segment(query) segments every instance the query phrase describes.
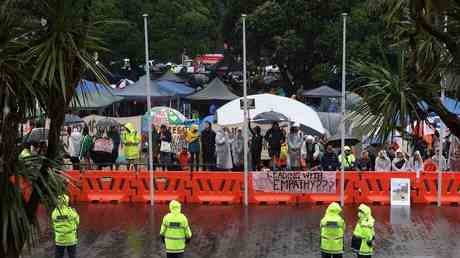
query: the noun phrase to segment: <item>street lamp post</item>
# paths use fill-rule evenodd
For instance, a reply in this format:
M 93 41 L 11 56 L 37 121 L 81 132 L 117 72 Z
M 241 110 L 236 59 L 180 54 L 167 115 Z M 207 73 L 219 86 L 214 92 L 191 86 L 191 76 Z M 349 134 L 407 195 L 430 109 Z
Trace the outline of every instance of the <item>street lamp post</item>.
M 152 154 L 153 152 L 152 139 L 152 135 L 151 114 L 150 116 L 151 108 L 151 98 L 150 79 L 149 56 L 148 33 L 148 14 L 143 14 L 144 20 L 145 44 L 145 50 L 146 84 L 146 90 L 147 104 L 148 126 L 148 150 L 150 185 L 150 202 L 152 207 L 154 204 L 154 190 L 155 192 L 154 186 L 153 163 L 153 158 Z
M 341 205 L 344 206 L 344 169 L 345 171 L 344 164 L 342 161 L 345 156 L 344 147 L 345 149 L 345 128 L 346 100 L 346 26 L 348 13 L 342 13 L 343 23 L 343 27 L 342 50 L 342 79 L 341 114 L 342 115 L 341 120 L 341 159 L 340 161 L 341 165 L 341 169 L 340 192 L 341 190 L 340 199 Z
M 244 203 L 246 207 L 248 204 L 248 114 L 247 91 L 247 78 L 246 55 L 246 14 L 242 14 L 243 42 L 243 90 L 244 112 L 243 130 L 244 146 L 244 190 L 245 188 L 244 195 Z

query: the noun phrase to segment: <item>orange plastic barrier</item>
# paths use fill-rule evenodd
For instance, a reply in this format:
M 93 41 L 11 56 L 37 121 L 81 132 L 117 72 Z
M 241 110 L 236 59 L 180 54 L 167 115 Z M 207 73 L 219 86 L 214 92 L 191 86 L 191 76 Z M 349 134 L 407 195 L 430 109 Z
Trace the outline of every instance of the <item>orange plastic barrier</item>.
M 186 199 L 188 190 L 190 183 L 190 173 L 186 172 L 171 172 L 154 172 L 154 202 L 164 203 L 168 202 L 172 200 L 176 200 L 184 203 L 188 200 Z M 150 176 L 148 172 L 140 172 L 137 176 L 135 186 L 137 190 L 135 194 L 132 199 L 135 202 L 143 202 L 147 203 L 150 202 Z
M 189 201 L 192 203 L 209 204 L 236 204 L 241 203 L 242 199 L 243 183 L 243 173 L 237 172 L 192 172 L 192 190 Z
M 249 204 L 270 205 L 286 204 L 293 205 L 297 204 L 297 200 L 298 194 L 286 193 L 279 193 L 259 192 L 254 190 L 253 185 L 253 176 L 252 178 L 253 173 L 259 173 L 257 172 L 251 172 L 248 177 L 248 188 L 249 190 L 248 195 L 249 195 L 248 200 Z
M 460 205 L 460 173 L 456 172 L 443 172 L 442 175 L 441 200 L 441 204 Z M 419 196 L 416 200 L 416 203 L 437 204 L 438 182 L 438 173 L 434 172 L 435 173 L 424 173 L 421 177 L 419 183 Z
M 357 193 L 355 197 L 357 203 L 378 204 L 383 204 L 385 205 L 390 204 L 391 200 L 390 198 L 391 190 L 391 178 L 406 178 L 410 179 L 411 187 L 411 200 L 414 200 L 418 198 L 417 188 L 416 173 L 414 172 L 362 172 L 360 175 L 360 179 L 357 183 Z
M 136 190 L 133 186 L 135 182 L 136 176 L 134 172 L 122 171 L 111 172 L 107 171 L 88 171 L 82 174 L 81 173 L 82 191 L 79 200 L 85 202 L 130 202 Z
M 334 202 L 340 202 L 341 176 L 341 172 L 336 172 L 336 193 L 330 193 L 332 194 L 325 193 L 321 193 L 301 194 L 298 198 L 298 203 L 305 203 L 324 204 L 328 204 Z M 358 180 L 359 182 L 359 177 L 357 172 L 350 172 L 346 171 L 344 175 L 345 182 L 344 183 L 344 202 L 347 204 L 354 203 L 355 199 L 356 187 Z
M 80 171 L 73 170 L 62 173 L 62 175 L 67 181 L 67 191 L 71 201 L 73 202 L 80 201 L 81 195 L 81 176 Z

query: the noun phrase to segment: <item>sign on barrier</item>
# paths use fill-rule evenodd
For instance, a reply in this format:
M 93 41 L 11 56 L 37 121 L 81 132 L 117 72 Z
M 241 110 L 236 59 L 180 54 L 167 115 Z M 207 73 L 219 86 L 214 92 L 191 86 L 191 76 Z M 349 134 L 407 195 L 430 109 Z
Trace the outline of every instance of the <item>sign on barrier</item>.
M 301 171 L 279 172 L 267 171 L 265 172 L 258 172 L 253 174 L 253 187 L 255 191 L 282 193 L 336 193 L 336 172 L 311 172 Z

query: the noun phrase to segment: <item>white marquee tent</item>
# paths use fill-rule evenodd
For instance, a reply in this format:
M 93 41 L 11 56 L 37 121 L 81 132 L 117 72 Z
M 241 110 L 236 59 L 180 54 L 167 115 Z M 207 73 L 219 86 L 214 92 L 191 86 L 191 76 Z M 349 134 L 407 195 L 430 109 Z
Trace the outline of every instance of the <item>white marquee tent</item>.
M 255 109 L 249 111 L 249 116 L 251 120 L 260 113 L 274 111 L 283 115 L 293 122 L 309 128 L 320 134 L 324 134 L 325 130 L 317 113 L 310 107 L 296 100 L 270 94 L 260 94 L 256 95 L 251 95 L 247 97 L 255 99 Z M 217 123 L 222 126 L 226 126 L 239 125 L 243 123 L 244 117 L 243 110 L 240 109 L 240 97 L 228 103 L 217 110 Z

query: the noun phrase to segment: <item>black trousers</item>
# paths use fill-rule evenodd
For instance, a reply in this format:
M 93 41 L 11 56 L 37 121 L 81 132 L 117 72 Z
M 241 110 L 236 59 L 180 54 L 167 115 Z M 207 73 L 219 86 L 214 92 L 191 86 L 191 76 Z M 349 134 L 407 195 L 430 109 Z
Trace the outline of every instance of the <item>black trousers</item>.
M 357 257 L 360 258 L 370 258 L 373 256 L 369 255 L 361 255 L 357 254 Z
M 183 253 L 167 253 L 167 258 L 183 258 Z
M 321 257 L 324 258 L 341 258 L 344 256 L 341 254 L 330 254 L 322 252 L 321 253 Z
M 66 249 L 67 251 L 68 257 L 71 258 L 76 258 L 76 245 L 70 246 L 60 246 L 56 245 L 55 248 L 55 258 L 64 258 L 65 252 Z
M 252 160 L 252 167 L 253 171 L 258 171 L 260 167 L 261 161 L 261 153 L 259 152 L 252 152 L 251 156 Z

